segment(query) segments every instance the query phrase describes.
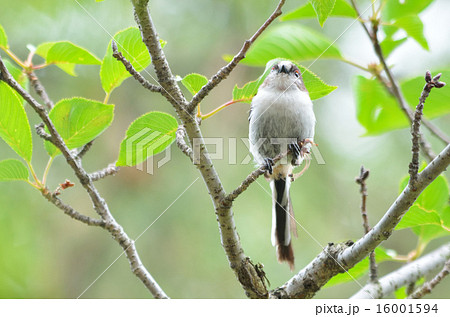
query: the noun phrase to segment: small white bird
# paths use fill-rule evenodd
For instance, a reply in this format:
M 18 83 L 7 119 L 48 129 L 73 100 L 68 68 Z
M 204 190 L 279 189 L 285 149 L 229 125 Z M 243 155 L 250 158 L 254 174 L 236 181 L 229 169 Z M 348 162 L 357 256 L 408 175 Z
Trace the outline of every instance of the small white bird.
M 281 61 L 274 65 L 252 101 L 249 119 L 249 128 L 250 150 L 256 162 L 267 167 L 266 177 L 270 182 L 273 197 L 272 216 L 272 244 L 277 248 L 277 257 L 279 262 L 287 261 L 292 271 L 294 267 L 294 256 L 291 241 L 291 230 L 296 235 L 296 225 L 289 193 L 292 172 L 294 166 L 301 164 L 304 154 L 309 152 L 309 148 L 313 142 L 315 124 L 316 120 L 313 110 L 313 105 L 303 81 L 299 68 L 290 61 Z M 290 152 L 287 159 L 281 160 L 272 168 L 272 159 L 289 148 Z M 298 142 L 303 142 L 304 146 L 299 147 Z

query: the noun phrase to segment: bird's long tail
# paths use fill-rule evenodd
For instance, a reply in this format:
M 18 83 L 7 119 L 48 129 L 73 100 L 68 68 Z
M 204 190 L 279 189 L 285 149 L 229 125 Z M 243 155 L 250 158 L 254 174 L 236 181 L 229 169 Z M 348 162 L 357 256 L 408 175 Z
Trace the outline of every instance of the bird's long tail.
M 289 265 L 291 270 L 294 270 L 294 255 L 291 242 L 291 236 L 290 232 L 292 228 L 294 233 L 296 236 L 296 231 L 295 222 L 289 195 L 289 190 L 291 182 L 290 177 L 286 178 L 280 177 L 280 178 L 271 180 L 271 185 L 273 198 L 272 217 L 272 244 L 277 248 L 277 257 L 279 262 L 287 262 Z

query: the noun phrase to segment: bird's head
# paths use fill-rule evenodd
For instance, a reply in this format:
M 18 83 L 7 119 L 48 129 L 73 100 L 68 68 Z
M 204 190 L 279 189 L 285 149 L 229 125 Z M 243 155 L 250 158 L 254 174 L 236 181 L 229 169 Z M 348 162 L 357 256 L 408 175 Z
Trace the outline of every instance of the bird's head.
M 266 86 L 282 90 L 297 89 L 306 90 L 304 85 L 302 76 L 301 72 L 297 66 L 293 63 L 289 61 L 280 61 L 272 66 L 272 68 L 265 81 Z

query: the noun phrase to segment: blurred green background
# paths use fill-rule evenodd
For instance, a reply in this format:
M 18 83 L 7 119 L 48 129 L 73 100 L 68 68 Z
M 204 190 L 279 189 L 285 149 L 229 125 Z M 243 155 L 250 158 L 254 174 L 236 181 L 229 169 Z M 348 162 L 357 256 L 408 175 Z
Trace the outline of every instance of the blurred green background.
M 292 185 L 291 193 L 296 217 L 304 228 L 299 228 L 299 237 L 294 243 L 297 270 L 309 263 L 327 243 L 359 238 L 362 234 L 359 187 L 353 182 L 362 164 L 370 170 L 368 206 L 369 218 L 372 225 L 379 219 L 397 196 L 400 179 L 406 175 L 410 158 L 410 135 L 407 128 L 376 137 L 362 137 L 364 130 L 356 121 L 352 87 L 353 77 L 361 71 L 339 62 L 319 60 L 310 66 L 311 62 L 303 63 L 330 84 L 340 86 L 332 94 L 314 102 L 317 120 L 316 141 L 326 164 L 320 166 L 314 161 L 306 174 Z M 167 294 L 174 298 L 245 298 L 244 294 L 230 269 L 220 242 L 213 208 L 204 184 L 187 158 L 172 144 L 172 160 L 158 169 L 156 165 L 162 154 L 154 158 L 154 175 L 132 168 L 123 168 L 118 175 L 98 182 L 99 191 L 107 201 L 114 216 L 132 238 L 149 228 L 136 243 L 143 262 Z M 22 182 L 0 183 L 0 298 L 76 298 L 103 272 L 102 276 L 83 294 L 82 298 L 149 298 L 149 292 L 130 271 L 128 261 L 122 256 L 107 270 L 122 251 L 106 232 L 74 221 L 40 196 L 39 192 Z M 210 76 L 224 65 L 222 54 L 234 54 L 272 12 L 278 1 L 240 0 L 152 0 L 150 4 L 153 18 L 161 38 L 167 41 L 165 52 L 174 73 L 181 76 L 194 72 Z M 21 58 L 27 58 L 26 44 L 36 45 L 46 41 L 69 40 L 88 49 L 102 59 L 112 34 L 134 24 L 130 1 L 106 1 L 98 3 L 91 0 L 68 1 L 48 0 L 0 1 L 0 23 L 8 34 L 10 47 Z M 261 178 L 235 202 L 234 214 L 244 250 L 253 261 L 263 263 L 272 287 L 279 286 L 292 276 L 287 265 L 277 263 L 274 249 L 270 242 L 271 216 L 271 198 L 269 184 Z M 129 124 L 142 113 L 157 110 L 175 114 L 170 105 L 162 98 L 145 90 L 135 81 L 129 79 L 111 95 L 110 102 L 116 105 L 114 122 L 85 157 L 84 167 L 89 171 L 95 171 L 116 160 L 120 143 Z M 446 14 L 450 9 L 449 1 L 437 0 L 422 15 L 430 48 L 428 53 L 412 40 L 391 55 L 390 63 L 395 64 L 394 72 L 400 78 L 415 77 L 435 68 L 449 67 L 449 50 L 450 22 Z M 202 123 L 203 135 L 209 137 L 224 137 L 224 159 L 214 161 L 226 189 L 232 191 L 254 168 L 253 164 L 240 165 L 249 152 L 240 138 L 247 137 L 249 104 L 237 104 Z M 98 75 L 99 66 L 77 66 L 78 77 L 70 77 L 55 66 L 37 72 L 53 101 L 76 95 L 103 101 L 104 95 Z M 362 64 L 377 61 L 369 41 L 358 23 L 354 23 L 336 43 L 346 56 Z M 204 114 L 230 99 L 234 84 L 243 84 L 258 77 L 263 70 L 241 65 L 204 100 L 202 106 Z M 416 246 L 416 236 L 407 229 L 394 234 L 384 245 L 404 255 Z M 60 197 L 81 212 L 95 216 L 86 194 L 78 184 Z M 53 189 L 67 178 L 75 182 L 75 175 L 58 156 L 50 173 L 48 186 Z M 321 290 L 316 298 L 347 298 L 360 288 L 353 282 Z M 331 40 L 335 39 L 352 23 L 351 19 L 333 19 L 326 21 L 323 31 Z M 48 159 L 40 140 L 33 132 L 34 149 L 33 164 L 40 175 Z M 237 138 L 237 164 L 228 164 L 228 137 Z M 449 297 L 450 283 L 446 280 L 429 296 L 436 298 Z M 16 158 L 15 153 L 0 140 L 0 159 Z M 434 121 L 445 133 L 450 133 L 449 115 Z M 399 263 L 384 263 L 379 266 L 380 276 L 399 267 Z M 287 1 L 285 13 L 307 1 Z M 37 115 L 26 107 L 31 125 L 39 122 Z M 300 22 L 320 30 L 317 20 L 304 20 Z M 433 241 L 427 252 L 444 242 L 446 238 Z M 443 145 L 429 135 L 437 153 Z M 181 193 L 192 183 L 191 187 L 180 197 Z M 150 224 L 164 212 L 149 229 Z

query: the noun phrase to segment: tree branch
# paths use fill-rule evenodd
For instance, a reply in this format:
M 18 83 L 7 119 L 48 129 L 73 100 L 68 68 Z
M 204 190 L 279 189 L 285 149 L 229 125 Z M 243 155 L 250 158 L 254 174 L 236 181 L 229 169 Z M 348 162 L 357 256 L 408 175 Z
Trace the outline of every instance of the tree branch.
M 372 35 L 369 30 L 364 21 L 360 19 L 359 20 L 359 21 L 363 28 L 366 33 L 370 39 L 372 39 Z M 355 0 L 351 0 L 351 3 L 355 11 L 357 16 L 360 17 L 361 17 L 361 14 L 356 4 Z
M 115 175 L 119 170 L 119 167 L 115 166 L 115 164 L 109 164 L 108 166 L 101 170 L 89 174 L 90 179 L 94 182 L 104 178 L 111 175 Z
M 58 197 L 47 190 L 43 190 L 42 195 L 50 202 L 60 209 L 67 215 L 76 220 L 86 224 L 90 226 L 98 226 L 103 228 L 106 226 L 106 222 L 102 219 L 94 219 L 90 217 L 84 215 L 75 210 L 70 206 L 62 202 Z
M 93 144 L 95 139 L 85 144 L 79 151 L 76 155 L 75 158 L 79 160 L 81 160 L 88 151 L 89 151 Z
M 148 50 L 152 58 L 152 61 L 158 81 L 162 88 L 162 93 L 171 104 L 173 104 L 177 111 L 183 112 L 182 109 L 184 109 L 187 102 L 180 89 L 173 75 L 161 46 L 160 41 L 147 7 L 149 0 L 131 0 L 134 10 L 135 19 L 140 29 L 142 35 L 142 39 Z
M 352 299 L 375 298 L 382 298 L 388 295 L 402 286 L 415 282 L 425 275 L 430 273 L 435 270 L 442 267 L 446 261 L 450 258 L 450 244 L 446 244 L 438 249 L 416 260 L 405 265 L 399 269 L 381 278 L 377 284 L 369 284 L 352 296 Z
M 221 206 L 228 206 L 255 181 L 259 176 L 263 175 L 266 171 L 265 167 L 261 166 L 248 175 L 237 188 L 223 198 L 221 202 Z M 279 161 L 290 153 L 290 149 L 284 153 L 281 153 L 271 160 L 274 165 Z M 303 146 L 302 143 L 298 145 Z
M 412 135 L 412 158 L 411 162 L 409 166 L 409 171 L 410 177 L 409 184 L 414 188 L 417 180 L 417 176 L 419 168 L 419 153 L 420 131 L 420 126 L 423 113 L 424 104 L 430 93 L 432 88 L 441 88 L 445 86 L 445 83 L 439 81 L 441 74 L 439 74 L 432 79 L 431 73 L 427 70 L 425 77 L 426 83 L 419 99 L 419 103 L 416 107 L 416 110 L 414 114 L 414 119 L 412 123 L 411 133 Z
M 45 140 L 50 142 L 53 143 L 53 139 L 51 135 L 46 132 L 44 126 L 45 128 L 45 124 L 42 122 L 40 123 L 35 125 L 35 129 L 38 136 Z
M 135 70 L 133 66 L 122 54 L 122 53 L 118 51 L 117 45 L 115 41 L 112 41 L 112 45 L 113 57 L 115 58 L 123 64 L 128 72 L 145 88 L 153 92 L 157 92 L 160 93 L 162 92 L 162 88 L 151 83 L 143 77 L 140 73 Z
M 148 0 L 132 0 L 136 21 L 141 31 L 143 40 L 152 58 L 152 62 L 160 85 L 168 93 L 164 96 L 173 106 L 186 131 L 190 143 L 199 156 L 199 164 L 195 165 L 200 172 L 213 202 L 220 232 L 221 242 L 230 265 L 245 291 L 247 296 L 253 298 L 266 298 L 268 295 L 263 274 L 260 268 L 253 264 L 249 258 L 244 254 L 236 228 L 230 204 L 224 207 L 220 203 L 226 195 L 224 188 L 212 162 L 199 127 L 194 117 L 186 111 L 187 102 L 173 76 L 160 44 L 158 36 L 147 8 Z
M 106 223 L 105 228 L 121 246 L 125 252 L 133 273 L 138 277 L 156 298 L 167 298 L 167 296 L 142 264 L 135 248 L 134 241 L 128 237 L 121 226 L 116 221 L 110 212 L 108 206 L 105 201 L 100 195 L 95 187 L 86 171 L 82 168 L 81 163 L 72 154 L 55 128 L 44 107 L 37 102 L 34 98 L 17 83 L 7 69 L 0 56 L 0 78 L 23 97 L 39 116 L 47 127 L 50 133 L 53 143 L 61 152 L 69 165 L 75 173 L 81 184 L 88 193 L 96 211 Z
M 345 268 L 336 261 L 340 253 L 354 242 L 349 241 L 345 243 L 337 244 L 329 243 L 319 255 L 298 273 L 289 280 L 282 286 L 271 291 L 269 297 L 276 299 L 288 299 L 292 298 L 299 299 L 303 299 L 312 298 L 329 279 L 339 273 L 345 273 Z
M 228 76 L 242 59 L 244 59 L 247 52 L 250 47 L 254 42 L 265 30 L 276 18 L 282 14 L 281 10 L 284 4 L 285 4 L 285 0 L 281 0 L 275 10 L 259 29 L 255 33 L 250 39 L 245 41 L 241 49 L 238 54 L 234 56 L 232 60 L 225 66 L 220 69 L 217 73 L 210 78 L 207 84 L 203 86 L 199 92 L 194 96 L 190 102 L 187 107 L 188 112 L 192 113 L 198 104 L 207 96 L 209 92 Z
M 366 208 L 367 190 L 366 181 L 369 176 L 369 170 L 367 170 L 361 165 L 360 176 L 356 179 L 356 183 L 360 185 L 361 201 L 361 213 L 363 221 L 364 233 L 367 234 L 370 230 L 367 212 Z M 378 280 L 377 275 L 377 266 L 375 258 L 375 254 L 374 250 L 369 253 L 369 263 L 370 267 L 369 274 L 370 282 L 375 284 Z
M 48 109 L 49 110 L 53 109 L 54 104 L 49 97 L 45 89 L 41 83 L 40 82 L 38 78 L 34 73 L 35 72 L 27 72 L 27 75 L 33 88 L 37 94 L 41 97 Z
M 423 190 L 439 175 L 447 168 L 450 163 L 450 144 L 418 175 L 415 191 L 408 185 L 393 203 L 379 222 L 365 235 L 355 243 L 350 242 L 345 245 L 341 244 L 337 245 L 329 244 L 322 253 L 317 256 L 314 260 L 281 287 L 271 292 L 270 296 L 277 298 L 311 298 L 332 277 L 337 274 L 349 269 L 364 258 L 383 241 L 390 237 L 395 227 Z
M 176 143 L 179 148 L 185 155 L 189 157 L 192 162 L 193 162 L 193 153 L 191 148 L 186 144 L 185 140 L 186 134 L 185 129 L 183 126 L 179 126 L 179 127 L 176 132 Z
M 425 283 L 417 290 L 411 295 L 407 298 L 414 299 L 419 299 L 423 297 L 425 295 L 431 292 L 433 288 L 439 284 L 450 272 L 450 260 L 448 260 L 444 265 L 443 269 L 430 281 Z

